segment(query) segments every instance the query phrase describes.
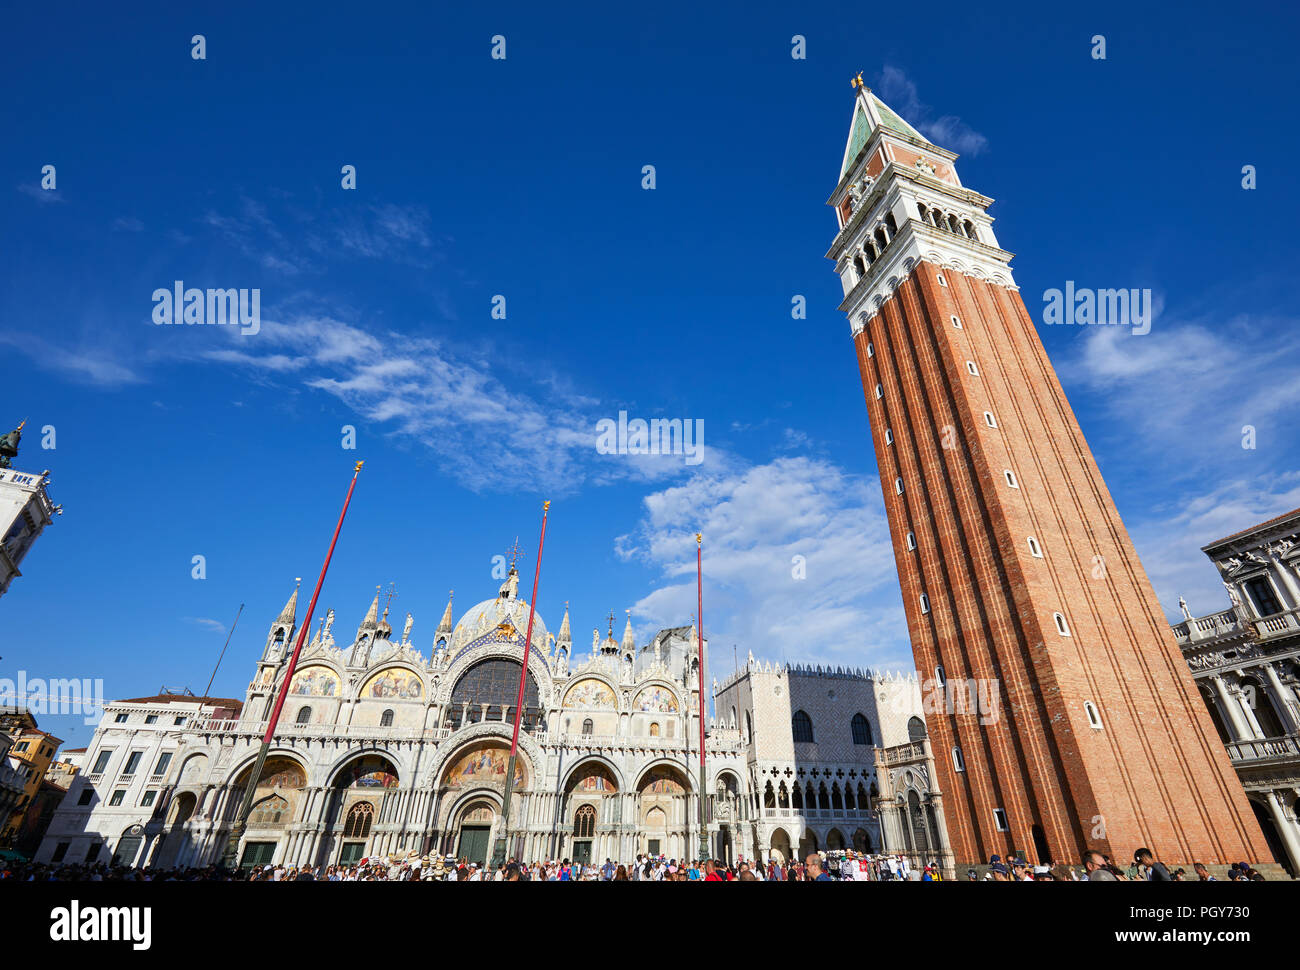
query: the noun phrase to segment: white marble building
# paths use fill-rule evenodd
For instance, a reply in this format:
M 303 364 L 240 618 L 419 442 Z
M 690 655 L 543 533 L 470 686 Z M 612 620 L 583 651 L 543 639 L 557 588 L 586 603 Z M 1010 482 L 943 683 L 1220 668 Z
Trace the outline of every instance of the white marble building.
M 865 671 L 761 663 L 750 656 L 745 666 L 715 690 L 715 710 L 719 723 L 739 729 L 745 755 L 747 801 L 738 828 L 745 856 L 753 858 L 803 859 L 809 852 L 847 848 L 862 852 L 906 854 L 914 866 L 938 861 L 951 873 L 951 857 L 923 717 L 920 685 L 915 675 L 879 674 Z
M 455 623 L 450 600 L 426 654 L 412 640 L 413 617 L 396 637 L 376 597 L 350 643 L 337 643 L 330 609 L 302 652 L 241 844 L 242 862 L 333 863 L 379 854 L 443 852 L 484 859 L 502 830 L 502 792 L 528 613 L 514 569 L 497 595 L 464 611 Z M 638 649 L 629 619 L 621 641 L 593 632 L 591 653 L 575 656 L 567 608 L 557 635 L 536 615 L 511 817 L 511 854 L 530 858 L 632 858 L 640 851 L 679 857 L 698 853 L 698 654 L 693 626 L 663 630 Z M 243 702 L 165 695 L 109 704 L 86 756 L 87 770 L 60 807 L 36 858 L 82 861 L 95 843 L 131 865 L 207 865 L 219 861 L 296 635 L 297 590 L 271 628 Z M 721 852 L 729 851 L 726 829 L 745 781 L 744 759 L 738 730 L 710 726 L 707 750 L 709 837 Z
M 1300 876 L 1300 510 L 1295 510 L 1202 547 L 1219 572 L 1231 603 L 1229 609 L 1195 619 L 1183 603 L 1184 621 L 1172 627 L 1276 860 L 1295 877 Z

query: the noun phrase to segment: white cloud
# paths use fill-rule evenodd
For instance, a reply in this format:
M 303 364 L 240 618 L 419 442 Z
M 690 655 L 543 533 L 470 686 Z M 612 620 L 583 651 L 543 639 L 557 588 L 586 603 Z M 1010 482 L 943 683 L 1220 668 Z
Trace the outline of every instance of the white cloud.
M 930 107 L 920 101 L 916 85 L 898 68 L 886 65 L 875 88 L 877 94 L 898 114 L 924 135 L 934 144 L 962 155 L 975 156 L 988 149 L 988 139 L 953 114 L 934 118 Z
M 1113 417 L 1113 427 L 1128 430 L 1131 445 L 1159 459 L 1174 478 L 1214 467 L 1217 476 L 1249 456 L 1265 463 L 1290 463 L 1300 403 L 1300 322 L 1268 321 L 1242 317 L 1214 324 L 1157 319 L 1148 334 L 1137 336 L 1125 327 L 1097 326 L 1077 330 L 1077 349 L 1062 358 L 1057 369 L 1063 382 L 1080 386 Z M 1248 424 L 1256 429 L 1256 448 L 1252 454 L 1242 449 L 1243 429 Z
M 297 378 L 305 387 L 335 396 L 365 420 L 380 424 L 385 432 L 416 441 L 439 456 L 446 471 L 473 490 L 545 490 L 558 496 L 575 491 L 585 483 L 604 484 L 615 481 L 662 481 L 704 468 L 715 471 L 729 467 L 734 460 L 725 449 L 707 443 L 702 466 L 687 466 L 682 455 L 601 455 L 596 452 L 596 424 L 610 408 L 552 378 L 521 389 L 501 382 L 490 363 L 436 340 L 391 332 L 380 335 L 330 317 L 301 316 L 285 322 L 264 319 L 258 336 L 245 339 L 232 329 L 204 328 L 198 339 L 225 340 L 221 348 L 196 351 L 202 360 L 250 369 L 263 378 Z
M 1177 499 L 1150 510 L 1148 515 L 1128 529 L 1167 617 L 1174 622 L 1182 621 L 1177 598 L 1184 596 L 1193 615 L 1201 616 L 1227 609 L 1230 605 L 1216 569 L 1201 549 L 1205 545 L 1289 511 L 1300 508 L 1300 470 L 1248 479 L 1229 479 L 1209 489 L 1180 495 Z
M 829 462 L 800 457 L 714 474 L 697 475 L 685 483 L 653 493 L 644 500 L 645 516 L 634 534 L 619 538 L 614 549 L 623 558 L 643 561 L 662 572 L 662 585 L 636 603 L 634 614 L 660 626 L 681 625 L 696 608 L 694 531 L 704 534 L 706 628 L 714 653 L 712 670 L 720 676 L 731 668 L 731 645 L 765 658 L 911 670 L 913 665 L 888 531 L 876 480 L 850 476 Z M 796 557 L 803 556 L 806 579 L 795 579 Z

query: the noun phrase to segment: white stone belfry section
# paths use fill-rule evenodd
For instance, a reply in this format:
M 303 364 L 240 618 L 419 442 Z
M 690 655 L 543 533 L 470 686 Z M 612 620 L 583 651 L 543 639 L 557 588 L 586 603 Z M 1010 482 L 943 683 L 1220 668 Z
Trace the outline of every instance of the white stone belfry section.
M 828 201 L 837 211 L 840 229 L 826 257 L 834 259 L 845 297 L 840 309 L 848 314 L 853 336 L 857 336 L 901 281 L 921 260 L 1016 289 L 1009 263 L 1013 255 L 999 247 L 987 209 L 994 200 L 963 187 L 953 164 L 958 155 L 929 142 L 865 87 L 859 87 L 840 181 Z

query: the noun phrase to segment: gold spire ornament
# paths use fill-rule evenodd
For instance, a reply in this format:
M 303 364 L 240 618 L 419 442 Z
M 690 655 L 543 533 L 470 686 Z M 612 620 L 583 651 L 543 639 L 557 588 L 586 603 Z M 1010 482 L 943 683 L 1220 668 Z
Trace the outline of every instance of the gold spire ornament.
M 851 79 L 851 86 L 855 89 L 861 88 L 864 92 L 869 93 L 870 89 L 865 84 L 862 77 L 862 73 L 860 70 L 855 77 Z

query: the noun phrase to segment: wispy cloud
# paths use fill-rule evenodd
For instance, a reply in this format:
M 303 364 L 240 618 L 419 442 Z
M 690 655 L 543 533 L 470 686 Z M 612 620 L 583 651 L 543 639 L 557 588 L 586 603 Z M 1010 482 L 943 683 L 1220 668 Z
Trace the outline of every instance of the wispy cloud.
M 32 359 L 39 367 L 59 374 L 73 381 L 108 388 L 114 388 L 143 382 L 144 378 L 137 370 L 129 365 L 122 356 L 104 346 L 102 338 L 98 343 L 84 342 L 74 344 L 69 341 L 54 343 L 32 335 L 11 330 L 0 334 L 0 344 L 13 347 Z
M 715 652 L 715 671 L 727 670 L 730 643 L 763 656 L 815 662 L 911 669 L 912 661 L 890 542 L 877 481 L 849 475 L 828 461 L 781 457 L 769 463 L 718 474 L 699 475 L 685 483 L 653 493 L 644 500 L 645 516 L 635 531 L 616 540 L 616 552 L 624 559 L 641 561 L 661 571 L 662 585 L 636 603 L 634 614 L 657 625 L 679 624 L 696 609 L 694 531 L 705 535 L 706 628 Z
M 226 625 L 218 620 L 207 618 L 185 617 L 185 621 L 195 624 L 209 630 L 222 633 L 226 632 Z
M 1222 468 L 1243 458 L 1290 459 L 1290 446 L 1300 422 L 1300 320 L 1266 320 L 1241 316 L 1209 322 L 1158 318 L 1150 333 L 1137 337 L 1124 327 L 1090 327 L 1077 330 L 1077 348 L 1057 363 L 1063 383 L 1082 388 L 1113 417 L 1112 423 L 1134 446 L 1167 462 L 1173 475 L 1184 475 L 1210 467 Z M 1254 427 L 1256 440 L 1253 456 L 1242 449 L 1244 427 Z
M 329 316 L 299 316 L 285 322 L 263 319 L 261 333 L 247 342 L 235 334 L 213 334 L 211 339 L 225 339 L 226 346 L 197 353 L 202 360 L 247 369 L 263 379 L 293 379 L 302 387 L 334 396 L 364 420 L 385 427 L 388 434 L 414 441 L 439 456 L 443 468 L 471 489 L 508 491 L 547 489 L 557 494 L 572 493 L 585 483 L 602 484 L 614 481 L 663 481 L 692 472 L 681 455 L 598 455 L 596 424 L 616 410 L 554 379 L 505 385 L 491 362 L 435 339 L 392 332 L 375 333 Z M 705 461 L 711 469 L 724 467 L 732 460 L 725 449 L 706 444 Z
M 934 144 L 962 155 L 976 156 L 988 149 L 988 139 L 953 114 L 935 117 L 931 108 L 920 100 L 915 83 L 908 78 L 902 70 L 886 65 L 874 89 L 886 103 Z
M 1240 316 L 1209 321 L 1159 317 L 1148 334 L 1135 336 L 1122 327 L 1090 327 L 1077 330 L 1077 345 L 1057 360 L 1057 370 L 1077 406 L 1099 408 L 1105 416 L 1092 443 L 1113 468 L 1127 462 L 1139 468 L 1159 468 L 1159 484 L 1141 488 L 1137 501 L 1124 501 L 1125 521 L 1168 618 L 1179 620 L 1178 596 L 1185 596 L 1193 612 L 1201 615 L 1228 607 L 1219 577 L 1200 547 L 1251 525 L 1300 506 L 1300 477 L 1291 445 L 1300 429 L 1300 321 Z
M 36 183 L 20 183 L 17 187 L 18 191 L 42 204 L 66 203 L 67 199 L 56 189 L 45 189 Z

